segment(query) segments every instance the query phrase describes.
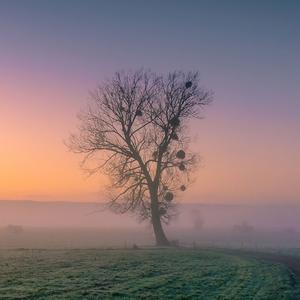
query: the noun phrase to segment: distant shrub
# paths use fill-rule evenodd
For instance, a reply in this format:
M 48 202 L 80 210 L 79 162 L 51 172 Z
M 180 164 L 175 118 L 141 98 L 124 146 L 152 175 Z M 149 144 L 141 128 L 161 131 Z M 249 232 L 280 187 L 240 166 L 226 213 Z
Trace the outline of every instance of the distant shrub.
M 135 244 L 133 244 L 132 249 L 134 250 L 136 250 L 141 249 Z
M 170 245 L 174 247 L 179 247 L 179 240 L 172 240 L 171 242 L 170 240 Z
M 237 224 L 233 226 L 233 230 L 240 233 L 247 234 L 252 233 L 254 231 L 254 227 L 253 226 L 248 224 L 248 223 L 244 221 L 244 222 L 240 223 L 242 224 Z

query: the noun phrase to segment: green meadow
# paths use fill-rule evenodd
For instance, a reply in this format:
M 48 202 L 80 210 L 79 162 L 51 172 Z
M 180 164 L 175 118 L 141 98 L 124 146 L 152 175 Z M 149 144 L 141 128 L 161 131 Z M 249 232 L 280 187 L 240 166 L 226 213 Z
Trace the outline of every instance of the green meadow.
M 91 250 L 0 250 L 0 299 L 271 299 L 299 299 L 300 287 L 293 274 L 282 265 L 253 259 L 206 250 L 176 249 L 110 250 L 95 249 Z

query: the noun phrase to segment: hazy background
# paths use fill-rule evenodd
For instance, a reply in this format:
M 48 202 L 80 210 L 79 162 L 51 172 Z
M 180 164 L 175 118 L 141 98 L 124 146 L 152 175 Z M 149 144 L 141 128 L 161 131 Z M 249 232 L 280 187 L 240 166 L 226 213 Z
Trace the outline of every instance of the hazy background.
M 0 248 L 80 248 L 103 247 L 131 247 L 135 243 L 139 245 L 153 245 L 152 229 L 148 223 L 139 223 L 127 215 L 117 215 L 107 211 L 103 211 L 103 207 L 96 203 L 46 202 L 20 201 L 0 201 Z M 255 249 L 300 247 L 300 206 L 266 205 L 239 205 L 199 204 L 192 203 L 179 205 L 178 216 L 166 229 L 169 237 L 173 240 L 177 240 L 182 244 L 190 245 L 195 242 L 200 246 L 241 247 L 250 247 Z

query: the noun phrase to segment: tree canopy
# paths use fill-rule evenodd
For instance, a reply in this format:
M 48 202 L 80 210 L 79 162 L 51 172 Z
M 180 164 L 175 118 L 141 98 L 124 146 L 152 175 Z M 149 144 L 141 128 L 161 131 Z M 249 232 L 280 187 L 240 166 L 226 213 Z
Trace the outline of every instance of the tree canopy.
M 110 181 L 108 206 L 118 213 L 133 212 L 142 220 L 151 220 L 156 235 L 156 225 L 161 228 L 160 222 L 168 222 L 174 214 L 175 200 L 177 194 L 186 190 L 189 183 L 191 173 L 195 167 L 197 156 L 189 150 L 189 139 L 187 129 L 188 121 L 193 118 L 200 118 L 202 109 L 212 100 L 211 93 L 199 85 L 199 74 L 195 72 L 176 72 L 170 73 L 165 76 L 142 70 L 137 72 L 117 73 L 112 79 L 107 81 L 91 93 L 89 105 L 79 116 L 79 131 L 71 136 L 68 145 L 73 152 L 84 154 L 82 166 L 92 174 L 101 172 L 110 177 Z

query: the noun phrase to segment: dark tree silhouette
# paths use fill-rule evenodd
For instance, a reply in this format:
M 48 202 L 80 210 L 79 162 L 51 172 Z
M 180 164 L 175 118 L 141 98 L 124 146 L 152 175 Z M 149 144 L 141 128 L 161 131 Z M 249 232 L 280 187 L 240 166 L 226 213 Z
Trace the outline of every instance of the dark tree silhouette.
M 188 151 L 188 138 L 185 129 L 188 121 L 192 118 L 199 118 L 201 109 L 211 101 L 211 93 L 199 86 L 199 78 L 198 73 L 190 73 L 177 72 L 171 73 L 166 76 L 160 76 L 148 71 L 138 71 L 133 73 L 116 73 L 113 78 L 97 88 L 95 92 L 91 93 L 91 101 L 86 110 L 79 115 L 80 122 L 78 134 L 71 135 L 68 145 L 73 152 L 85 154 L 81 165 L 92 174 L 101 171 L 109 176 L 111 182 L 108 206 L 117 213 L 134 212 L 142 220 L 148 220 L 152 223 L 157 245 L 169 245 L 162 226 L 162 222 L 168 223 L 175 212 L 175 194 L 185 191 L 190 180 L 190 173 L 195 168 L 196 156 Z

